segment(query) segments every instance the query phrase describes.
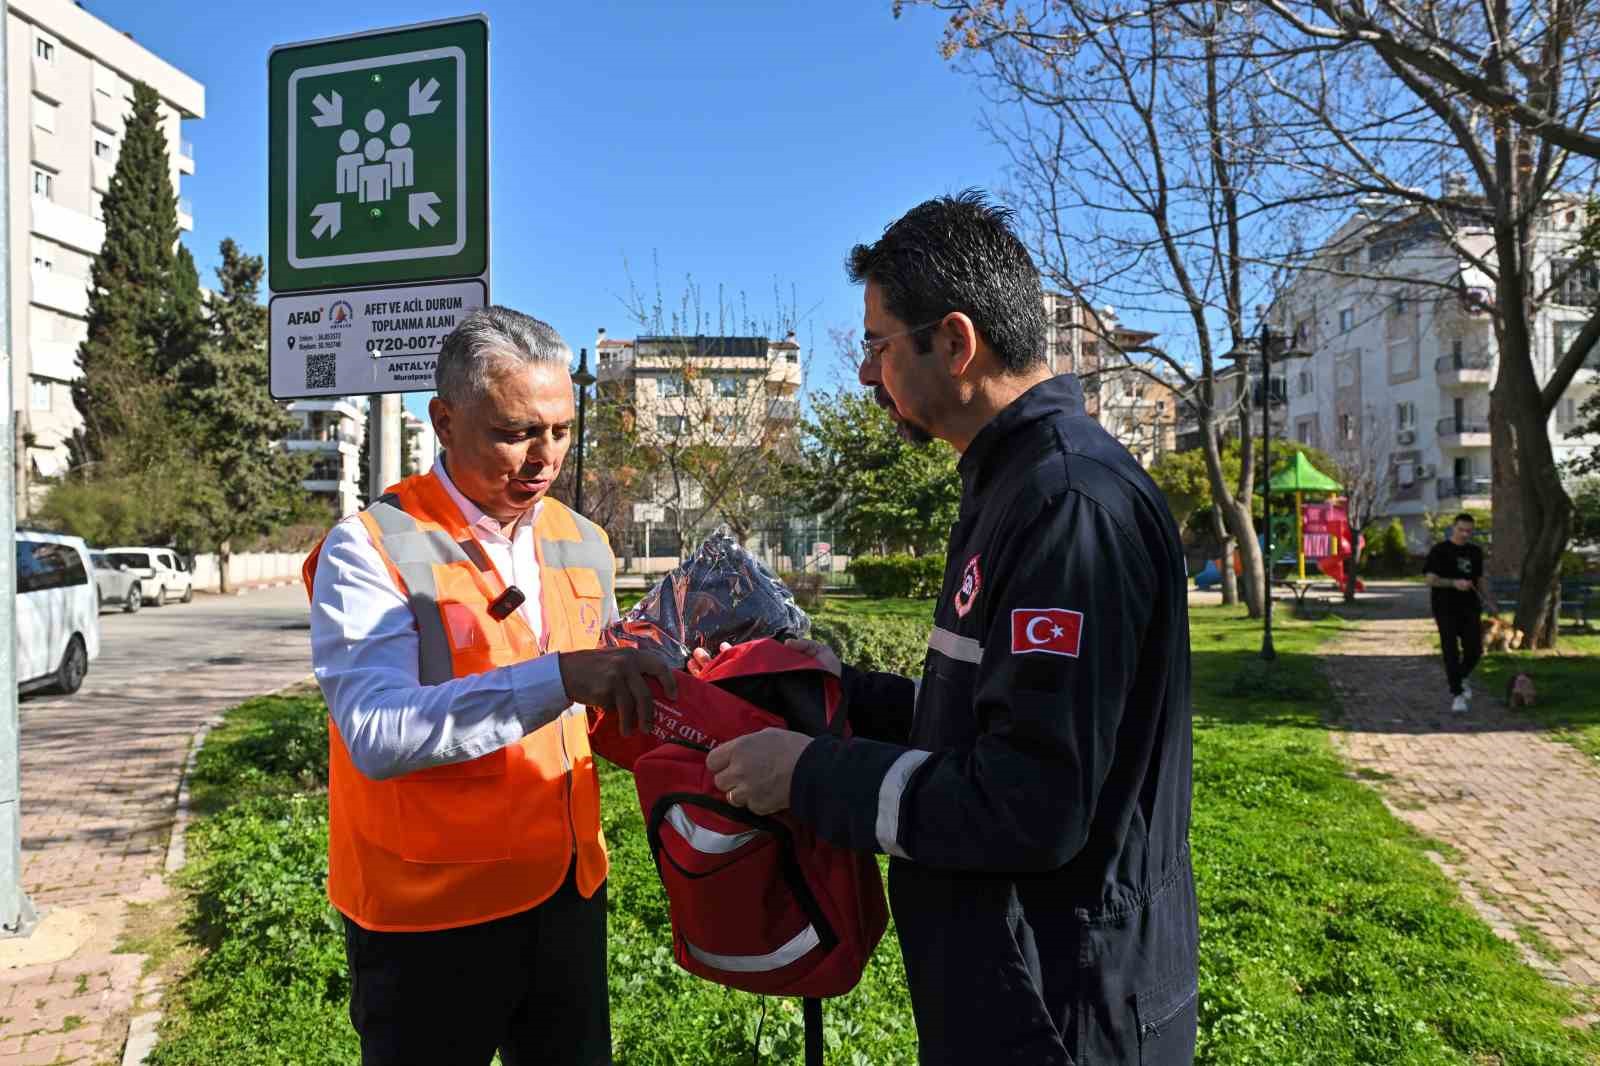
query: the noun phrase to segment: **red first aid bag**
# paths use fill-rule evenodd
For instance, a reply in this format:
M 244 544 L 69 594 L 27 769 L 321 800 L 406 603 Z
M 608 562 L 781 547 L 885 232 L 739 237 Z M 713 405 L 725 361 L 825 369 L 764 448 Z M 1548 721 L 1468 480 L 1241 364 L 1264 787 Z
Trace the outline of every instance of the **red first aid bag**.
M 727 803 L 705 762 L 714 745 L 769 727 L 848 736 L 841 686 L 812 659 L 768 638 L 736 646 L 714 659 L 698 678 L 678 675 L 676 700 L 657 695 L 651 745 L 635 759 L 633 771 L 650 847 L 669 901 L 676 960 L 685 970 L 720 984 L 750 992 L 815 998 L 841 995 L 853 989 L 887 925 L 887 911 L 878 868 L 873 856 L 834 846 L 785 813 L 764 817 Z

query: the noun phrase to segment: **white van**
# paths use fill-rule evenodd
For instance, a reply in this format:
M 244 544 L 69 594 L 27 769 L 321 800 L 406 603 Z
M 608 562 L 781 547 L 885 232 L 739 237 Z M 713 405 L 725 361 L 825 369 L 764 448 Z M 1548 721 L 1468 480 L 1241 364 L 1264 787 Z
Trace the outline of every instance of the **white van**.
M 67 694 L 77 691 L 101 645 L 97 598 L 88 549 L 82 538 L 52 533 L 19 530 L 16 535 L 16 674 L 21 690 L 50 686 Z
M 114 565 L 124 564 L 138 576 L 145 603 L 160 607 L 174 599 L 187 604 L 193 599 L 193 576 L 184 560 L 172 548 L 158 547 L 113 547 L 102 549 Z

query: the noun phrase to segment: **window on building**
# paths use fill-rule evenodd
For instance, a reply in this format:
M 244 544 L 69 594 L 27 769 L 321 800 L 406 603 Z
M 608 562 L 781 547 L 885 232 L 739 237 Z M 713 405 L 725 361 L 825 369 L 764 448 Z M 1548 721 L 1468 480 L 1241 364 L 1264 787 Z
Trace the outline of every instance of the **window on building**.
M 685 416 L 669 416 L 663 415 L 656 418 L 657 433 L 666 436 L 681 436 L 685 429 L 686 421 Z
M 1454 338 L 1451 344 L 1451 354 L 1458 366 L 1463 355 L 1464 349 L 1464 344 L 1463 340 L 1459 338 Z
M 1297 395 L 1302 396 L 1312 395 L 1315 390 L 1315 375 L 1313 371 L 1307 370 L 1299 370 L 1297 377 Z
M 96 136 L 94 140 L 94 158 L 106 160 L 112 159 L 114 154 L 113 144 L 108 137 Z
M 715 434 L 720 437 L 725 438 L 736 433 L 740 427 L 741 421 L 736 415 L 716 415 L 713 419 L 713 429 Z
M 658 379 L 658 392 L 663 397 L 677 398 L 684 395 L 684 375 L 680 372 L 674 372 L 661 375 Z
M 1308 421 L 1300 421 L 1296 427 L 1296 438 L 1299 444 L 1310 445 L 1312 442 L 1312 424 Z
M 1552 364 L 1558 364 L 1566 355 L 1584 326 L 1584 322 L 1555 322 L 1553 328 L 1553 341 Z M 1591 370 L 1600 370 L 1600 342 L 1590 347 L 1583 360 L 1582 367 Z
M 1407 295 L 1403 292 L 1399 292 L 1394 295 L 1392 303 L 1392 309 L 1395 314 L 1402 314 L 1406 312 L 1408 306 Z
M 36 58 L 46 63 L 54 64 L 56 51 L 56 42 L 42 36 L 36 36 L 35 43 L 35 54 Z
M 56 132 L 57 110 L 57 104 L 38 96 L 33 96 L 31 102 L 32 120 L 35 127 L 50 133 Z
M 1395 417 L 1397 429 L 1402 430 L 1414 429 L 1416 424 L 1416 405 L 1411 402 L 1401 402 L 1396 404 Z
M 1337 269 L 1341 272 L 1347 273 L 1353 268 L 1353 256 L 1349 253 L 1339 255 L 1337 262 Z
M 34 411 L 47 412 L 51 410 L 52 391 L 50 380 L 39 377 L 33 375 L 30 379 L 30 409 Z
M 32 172 L 32 185 L 33 197 L 53 201 L 55 175 L 51 172 L 35 166 Z
M 1552 284 L 1557 286 L 1556 302 L 1576 306 L 1592 306 L 1600 302 L 1600 265 L 1578 266 L 1576 260 L 1568 258 L 1552 259 Z
M 728 375 L 714 377 L 713 382 L 715 396 L 722 398 L 736 398 L 739 394 L 739 380 L 736 376 Z
M 1569 397 L 1563 397 L 1559 402 L 1557 410 L 1557 426 L 1563 428 L 1570 427 L 1578 423 L 1578 403 L 1576 399 Z
M 1350 414 L 1341 414 L 1339 420 L 1341 441 L 1352 442 L 1356 439 L 1356 424 L 1354 416 Z
M 1339 325 L 1341 332 L 1349 332 L 1354 328 L 1355 322 L 1355 312 L 1353 308 L 1340 309 L 1339 316 Z

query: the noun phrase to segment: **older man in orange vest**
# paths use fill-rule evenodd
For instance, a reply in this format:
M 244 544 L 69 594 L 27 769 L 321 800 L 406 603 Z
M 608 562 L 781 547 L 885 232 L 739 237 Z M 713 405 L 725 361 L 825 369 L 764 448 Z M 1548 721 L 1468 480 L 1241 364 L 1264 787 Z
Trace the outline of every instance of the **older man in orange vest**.
M 445 452 L 428 474 L 407 478 L 358 514 L 337 524 L 306 562 L 304 577 L 312 599 L 312 663 L 330 710 L 329 897 L 344 919 L 351 984 L 350 1014 L 367 1064 L 488 1064 L 497 1049 L 505 1066 L 594 1066 L 611 1062 L 605 955 L 607 857 L 600 827 L 598 786 L 582 706 L 611 707 L 627 728 L 648 721 L 651 676 L 673 691 L 672 675 L 661 661 L 633 650 L 598 650 L 601 628 L 616 616 L 613 555 L 600 528 L 546 495 L 569 449 L 574 411 L 569 348 L 551 326 L 506 308 L 490 307 L 468 314 L 444 342 L 429 412 Z

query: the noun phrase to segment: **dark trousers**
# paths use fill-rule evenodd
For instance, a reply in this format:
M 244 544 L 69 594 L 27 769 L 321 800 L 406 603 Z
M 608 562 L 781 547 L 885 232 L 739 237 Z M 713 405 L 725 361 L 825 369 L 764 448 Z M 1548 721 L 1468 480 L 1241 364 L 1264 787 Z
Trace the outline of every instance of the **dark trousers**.
M 487 1066 L 497 1049 L 505 1066 L 611 1066 L 606 964 L 606 893 L 604 883 L 589 900 L 579 896 L 571 871 L 566 882 L 549 900 L 526 912 L 477 925 L 431 932 L 373 932 L 345 918 L 346 950 L 352 977 L 350 1018 L 361 1039 L 363 1066 Z
M 1446 672 L 1450 690 L 1453 695 L 1462 695 L 1464 682 L 1482 657 L 1483 649 L 1480 612 L 1468 611 L 1435 613 L 1435 619 L 1440 635 Z

